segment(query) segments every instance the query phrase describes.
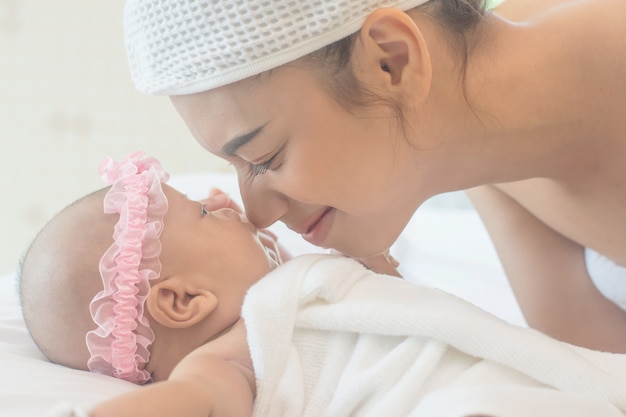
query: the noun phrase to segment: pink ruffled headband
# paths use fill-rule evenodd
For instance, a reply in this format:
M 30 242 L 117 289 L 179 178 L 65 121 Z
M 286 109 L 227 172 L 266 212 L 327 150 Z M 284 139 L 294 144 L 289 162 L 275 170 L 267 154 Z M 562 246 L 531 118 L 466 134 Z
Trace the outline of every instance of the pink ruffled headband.
M 119 219 L 114 228 L 113 237 L 114 241 L 102 257 L 99 266 L 104 289 L 96 294 L 90 304 L 91 315 L 98 327 L 86 334 L 86 343 L 91 356 L 87 364 L 90 371 L 112 376 L 138 384 L 144 384 L 151 380 L 151 374 L 144 369 L 149 359 L 149 347 L 153 342 L 155 336 L 144 313 L 144 304 L 151 287 L 149 281 L 160 277 L 161 266 L 159 258 L 161 250 L 160 235 L 163 229 L 163 218 L 169 206 L 161 185 L 170 178 L 155 158 L 143 158 L 143 152 L 135 152 L 122 159 L 119 163 L 110 158 L 105 158 L 100 165 L 99 172 L 103 180 L 111 187 L 104 199 L 104 212 L 108 214 L 119 214 Z

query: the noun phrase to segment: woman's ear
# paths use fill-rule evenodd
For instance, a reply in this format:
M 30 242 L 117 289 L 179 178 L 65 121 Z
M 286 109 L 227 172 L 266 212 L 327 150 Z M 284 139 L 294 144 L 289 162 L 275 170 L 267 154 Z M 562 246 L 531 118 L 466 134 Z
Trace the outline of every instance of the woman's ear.
M 153 285 L 145 304 L 151 317 L 164 327 L 173 328 L 187 328 L 193 326 L 208 317 L 217 307 L 218 300 L 215 294 L 209 290 L 193 284 L 194 280 L 188 280 L 178 274 L 167 278 Z
M 428 50 L 422 33 L 413 19 L 407 14 L 397 9 L 391 8 L 380 8 L 368 15 L 359 32 L 353 53 L 354 70 L 357 77 L 369 85 L 373 85 L 388 91 L 400 91 L 409 92 L 414 99 L 425 99 L 429 92 L 432 79 L 432 67 Z

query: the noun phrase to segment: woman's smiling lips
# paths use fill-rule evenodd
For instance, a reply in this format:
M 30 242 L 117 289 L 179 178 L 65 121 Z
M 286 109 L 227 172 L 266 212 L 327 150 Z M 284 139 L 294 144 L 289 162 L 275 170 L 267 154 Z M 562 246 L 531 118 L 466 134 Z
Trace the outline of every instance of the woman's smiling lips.
M 312 220 L 308 222 L 308 227 L 303 228 L 304 232 L 300 232 L 304 239 L 310 243 L 317 246 L 322 246 L 322 244 L 326 238 L 331 227 L 335 211 L 332 207 L 326 207 L 321 213 L 314 215 Z

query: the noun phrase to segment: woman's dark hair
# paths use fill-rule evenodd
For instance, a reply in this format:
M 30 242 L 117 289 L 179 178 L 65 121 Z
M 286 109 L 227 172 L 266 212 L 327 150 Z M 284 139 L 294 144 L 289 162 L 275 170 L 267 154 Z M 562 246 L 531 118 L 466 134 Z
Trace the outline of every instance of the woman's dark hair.
M 355 107 L 365 107 L 377 103 L 387 104 L 393 108 L 402 126 L 405 120 L 400 104 L 379 97 L 371 91 L 356 78 L 351 68 L 350 59 L 357 34 L 353 34 L 306 56 L 302 61 L 322 70 L 322 74 L 326 75 L 324 84 L 328 87 L 331 94 L 343 107 L 349 110 Z M 460 77 L 463 82 L 466 67 L 471 47 L 468 43 L 467 34 L 476 30 L 483 18 L 487 12 L 487 0 L 431 0 L 411 10 L 408 13 L 416 12 L 428 17 L 439 24 L 449 36 L 450 41 L 458 52 L 460 65 Z

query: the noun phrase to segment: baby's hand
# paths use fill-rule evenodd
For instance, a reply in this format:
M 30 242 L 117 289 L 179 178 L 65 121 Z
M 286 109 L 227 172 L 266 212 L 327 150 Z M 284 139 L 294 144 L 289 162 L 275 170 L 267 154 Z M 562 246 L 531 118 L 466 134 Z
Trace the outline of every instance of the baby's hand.
M 243 209 L 234 201 L 230 198 L 231 197 L 219 188 L 212 188 L 209 193 L 208 197 L 200 202 L 204 204 L 206 210 L 212 211 L 224 208 L 229 208 L 234 210 L 239 213 L 243 213 Z
M 377 273 L 395 276 L 402 278 L 401 274 L 398 272 L 397 267 L 399 266 L 399 262 L 391 255 L 389 249 L 387 251 L 381 254 L 370 257 L 364 258 L 353 258 L 361 263 L 369 269 Z M 341 253 L 333 250 L 332 253 L 342 255 Z
M 232 200 L 228 194 L 217 188 L 211 189 L 207 198 L 200 201 L 204 204 L 204 208 L 209 211 L 212 211 L 224 208 L 229 208 L 241 214 L 245 213 L 243 210 L 238 204 Z M 268 246 L 273 246 L 280 259 L 280 263 L 284 262 L 292 258 L 292 255 L 279 243 L 276 235 L 267 229 L 260 229 L 258 232 L 260 239 Z
M 399 262 L 391 255 L 389 250 L 388 250 L 382 254 L 375 256 L 367 258 L 361 258 L 360 261 L 367 267 L 379 273 L 395 276 L 402 278 L 402 277 L 397 268 L 399 266 Z

